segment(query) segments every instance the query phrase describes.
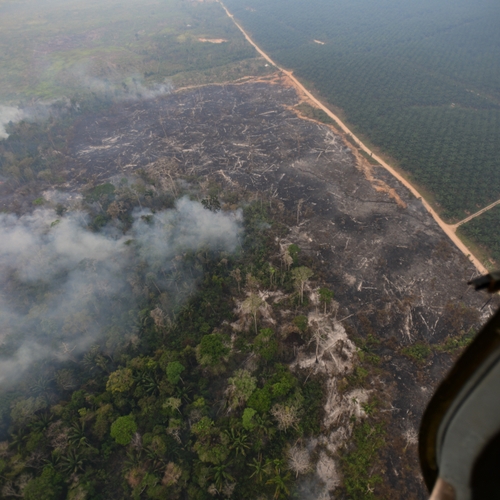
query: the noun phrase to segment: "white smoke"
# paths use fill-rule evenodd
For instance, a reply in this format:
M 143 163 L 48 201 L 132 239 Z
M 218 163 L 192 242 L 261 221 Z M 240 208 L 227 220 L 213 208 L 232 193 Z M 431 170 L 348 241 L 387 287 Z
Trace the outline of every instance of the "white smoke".
M 34 363 L 51 359 L 67 359 L 80 353 L 97 341 L 108 342 L 108 351 L 134 333 L 133 328 L 121 317 L 128 317 L 137 305 L 132 291 L 131 276 L 151 275 L 155 286 L 168 293 L 174 285 L 169 281 L 168 273 L 175 269 L 188 294 L 195 284 L 195 278 L 184 270 L 181 257 L 185 252 L 207 249 L 231 252 L 238 246 L 240 234 L 240 214 L 213 213 L 203 208 L 200 203 L 184 198 L 178 201 L 175 209 L 154 214 L 144 211 L 135 213 L 133 227 L 124 235 L 111 226 L 96 234 L 88 231 L 86 214 L 75 212 L 59 218 L 52 209 L 39 209 L 32 214 L 19 217 L 11 214 L 0 214 L 0 383 L 14 380 Z M 118 325 L 121 338 L 109 343 L 106 332 Z
M 141 75 L 137 74 L 128 75 L 123 75 L 116 71 L 108 71 L 106 76 L 102 76 L 102 71 L 93 67 L 93 62 L 85 61 L 81 61 L 73 66 L 65 73 L 64 77 L 67 82 L 71 82 L 71 86 L 77 90 L 92 92 L 98 95 L 117 101 L 128 101 L 133 100 L 152 99 L 172 92 L 174 86 L 167 80 L 162 84 L 147 85 Z M 96 72 L 101 74 L 97 76 Z
M 5 127 L 11 122 L 16 123 L 22 120 L 24 116 L 23 111 L 17 107 L 7 106 L 0 105 L 0 139 L 4 139 L 8 137 L 8 134 Z
M 192 249 L 206 246 L 211 247 L 217 246 L 233 252 L 238 244 L 239 234 L 235 229 L 235 223 L 241 219 L 240 211 L 230 217 L 220 213 L 215 213 L 206 209 L 199 203 L 191 201 L 187 198 L 182 198 L 177 202 L 175 211 L 165 211 L 155 215 L 155 226 L 156 230 L 152 231 L 150 226 L 141 217 L 136 220 L 133 230 L 141 243 L 140 255 L 150 263 L 161 262 L 165 255 L 174 255 L 186 249 Z M 144 211 L 139 214 L 144 216 Z
M 132 100 L 153 99 L 157 97 L 171 93 L 174 86 L 170 83 L 156 84 L 150 87 L 146 86 L 140 77 L 135 76 L 119 81 L 108 80 L 91 76 L 87 74 L 78 72 L 73 72 L 74 77 L 78 76 L 79 85 L 82 89 L 96 93 L 119 101 L 123 100 L 127 101 Z
M 46 120 L 51 116 L 57 116 L 67 111 L 70 105 L 70 101 L 65 98 L 53 101 L 41 101 L 21 106 L 8 106 L 0 105 L 0 139 L 5 139 L 9 135 L 6 130 L 6 126 L 10 123 L 17 123 L 23 120 L 30 122 L 38 122 Z
M 171 93 L 174 85 L 167 81 L 161 84 L 155 84 L 151 86 L 146 86 L 141 76 L 136 75 L 125 78 L 104 79 L 92 76 L 87 72 L 85 66 L 80 66 L 71 70 L 70 74 L 75 90 L 91 92 L 112 101 L 130 101 L 152 99 Z M 8 138 L 6 127 L 9 123 L 17 123 L 23 120 L 31 122 L 40 122 L 46 120 L 51 116 L 62 114 L 70 108 L 71 102 L 67 97 L 48 102 L 42 101 L 27 105 L 10 106 L 0 105 L 0 140 Z

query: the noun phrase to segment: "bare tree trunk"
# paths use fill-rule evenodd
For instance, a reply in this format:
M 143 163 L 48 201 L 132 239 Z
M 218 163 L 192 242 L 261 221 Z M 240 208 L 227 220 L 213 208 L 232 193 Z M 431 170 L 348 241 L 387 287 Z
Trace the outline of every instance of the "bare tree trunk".
M 298 201 L 297 208 L 297 225 L 299 225 L 300 215 L 301 208 L 304 201 L 305 200 L 301 199 Z

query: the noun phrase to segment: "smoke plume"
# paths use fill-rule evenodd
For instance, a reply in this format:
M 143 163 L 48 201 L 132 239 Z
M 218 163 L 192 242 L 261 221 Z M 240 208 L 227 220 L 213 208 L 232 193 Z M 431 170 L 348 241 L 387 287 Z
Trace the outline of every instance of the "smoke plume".
M 68 78 L 72 83 L 75 91 L 92 93 L 111 102 L 130 101 L 152 99 L 171 93 L 174 85 L 168 82 L 146 86 L 141 76 L 136 75 L 124 78 L 100 78 L 92 76 L 87 70 L 85 64 L 71 69 Z M 71 106 L 71 101 L 67 98 L 46 102 L 42 101 L 26 105 L 10 106 L 0 105 L 0 140 L 8 137 L 6 126 L 10 123 L 17 123 L 23 120 L 31 122 L 41 122 L 52 116 L 59 116 L 65 113 Z
M 60 116 L 66 112 L 70 107 L 70 103 L 69 99 L 61 99 L 54 101 L 44 102 L 42 101 L 25 105 L 15 106 L 8 106 L 0 105 L 0 139 L 5 139 L 9 135 L 6 130 L 6 126 L 10 123 L 17 123 L 23 120 L 30 122 L 40 122 L 46 120 L 52 116 Z
M 5 127 L 11 122 L 16 123 L 22 120 L 24 115 L 22 110 L 16 107 L 6 106 L 0 105 L 0 139 L 4 139 L 8 137 Z
M 151 99 L 167 94 L 171 93 L 173 89 L 173 85 L 169 83 L 157 84 L 149 87 L 144 84 L 141 77 L 135 76 L 121 80 L 104 79 L 91 76 L 83 72 L 76 71 L 71 74 L 78 79 L 78 84 L 82 89 L 96 93 L 116 101 L 123 101 Z
M 15 379 L 35 363 L 56 359 L 72 359 L 98 341 L 110 352 L 130 340 L 137 332 L 137 309 L 145 288 L 159 294 L 163 313 L 189 296 L 196 281 L 196 274 L 183 263 L 183 254 L 204 249 L 231 252 L 238 246 L 240 233 L 240 214 L 211 213 L 199 203 L 183 198 L 177 202 L 175 209 L 153 214 L 146 211 L 136 211 L 131 229 L 125 234 L 116 227 L 108 227 L 97 233 L 88 231 L 86 214 L 75 211 L 59 219 L 51 209 L 41 209 L 20 217 L 10 214 L 0 214 L 0 384 Z

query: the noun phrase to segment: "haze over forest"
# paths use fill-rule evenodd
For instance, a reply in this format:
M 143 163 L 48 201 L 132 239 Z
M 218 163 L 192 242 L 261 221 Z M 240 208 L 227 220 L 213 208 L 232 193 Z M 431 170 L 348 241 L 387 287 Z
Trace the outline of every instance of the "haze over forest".
M 500 141 L 500 4 L 492 0 L 426 0 L 402 4 L 398 1 L 206 0 L 0 0 L 0 497 L 10 499 L 143 499 L 280 498 L 323 499 L 426 498 L 416 454 L 418 422 L 436 384 L 497 304 L 466 291 L 466 282 L 482 268 L 495 268 L 500 261 Z

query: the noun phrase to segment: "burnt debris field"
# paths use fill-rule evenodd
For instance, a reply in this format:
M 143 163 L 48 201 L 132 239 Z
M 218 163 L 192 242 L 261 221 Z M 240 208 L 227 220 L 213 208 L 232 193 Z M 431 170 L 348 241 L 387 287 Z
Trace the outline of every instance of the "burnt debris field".
M 416 498 L 425 497 L 418 473 L 416 454 L 416 432 L 421 414 L 434 388 L 449 366 L 463 337 L 491 312 L 490 305 L 480 311 L 486 299 L 468 290 L 466 281 L 476 274 L 476 269 L 448 240 L 418 200 L 383 170 L 355 155 L 341 136 L 325 125 L 301 118 L 292 107 L 300 102 L 294 89 L 276 82 L 255 81 L 239 84 L 210 86 L 184 90 L 153 100 L 122 104 L 103 116 L 97 115 L 81 119 L 74 128 L 67 173 L 74 190 L 82 182 L 102 183 L 115 176 L 126 176 L 141 168 L 151 177 L 168 183 L 178 178 L 210 180 L 228 188 L 253 193 L 256 198 L 278 207 L 281 222 L 287 229 L 283 242 L 298 245 L 303 252 L 321 261 L 324 279 L 334 291 L 338 309 L 336 314 L 350 338 L 357 340 L 367 353 L 373 348 L 380 360 L 375 381 L 365 389 L 375 393 L 390 424 L 390 445 L 383 459 L 384 480 L 392 487 L 405 489 Z M 340 421 L 333 421 L 324 430 L 324 447 L 333 451 L 338 448 Z M 334 394 L 344 375 L 332 368 L 330 389 Z
M 276 237 L 279 248 L 295 247 L 319 269 L 312 282 L 326 284 L 334 294 L 330 320 L 311 312 L 308 322 L 326 334 L 318 339 L 315 354 L 297 344 L 293 363 L 324 377 L 326 390 L 321 435 L 314 446 L 318 457 L 314 474 L 322 481 L 305 481 L 299 488 L 317 498 L 328 498 L 328 492 L 342 485 L 341 470 L 347 482 L 356 476 L 356 459 L 342 459 L 353 446 L 361 453 L 369 442 L 376 446 L 379 441 L 363 434 L 363 426 L 353 433 L 353 423 L 376 414 L 387 435 L 374 466 L 380 477 L 377 488 L 383 498 L 425 497 L 417 460 L 416 445 L 420 417 L 433 391 L 459 351 L 491 312 L 495 301 L 483 307 L 487 298 L 468 289 L 466 282 L 478 272 L 465 256 L 450 242 L 420 202 L 384 170 L 368 161 L 350 148 L 349 143 L 331 127 L 301 116 L 295 107 L 301 102 L 295 91 L 276 77 L 180 90 L 148 100 L 123 101 L 105 112 L 81 115 L 72 125 L 60 161 L 60 185 L 38 182 L 45 194 L 56 188 L 78 197 L 83 190 L 139 174 L 174 192 L 181 183 L 218 186 L 219 192 L 241 193 L 241 198 L 270 206 L 280 230 Z M 24 213 L 37 195 L 27 187 L 7 183 L 1 186 L 3 209 Z M 278 321 L 273 320 L 279 336 L 289 335 Z M 275 307 L 275 318 L 292 314 Z M 222 210 L 237 208 L 227 198 Z M 361 363 L 353 369 L 354 354 Z M 313 297 L 313 287 L 305 290 Z
M 421 204 L 381 168 L 370 166 L 354 154 L 342 137 L 324 125 L 300 118 L 291 108 L 299 102 L 294 89 L 276 84 L 252 83 L 206 87 L 179 92 L 154 100 L 123 104 L 102 116 L 90 116 L 75 124 L 67 167 L 68 185 L 77 191 L 83 182 L 102 183 L 116 176 L 125 176 L 139 169 L 166 181 L 180 177 L 203 179 L 209 177 L 223 184 L 256 193 L 265 200 L 272 199 L 281 206 L 284 222 L 290 227 L 290 237 L 304 250 L 320 258 L 339 297 L 344 296 L 352 308 L 357 303 L 368 314 L 381 310 L 401 309 L 398 322 L 377 331 L 378 336 L 393 337 L 404 345 L 419 341 L 441 342 L 450 332 L 440 310 L 448 303 L 468 302 L 473 306 L 481 305 L 482 299 L 468 291 L 465 282 L 477 272 L 464 256 L 452 246 Z

